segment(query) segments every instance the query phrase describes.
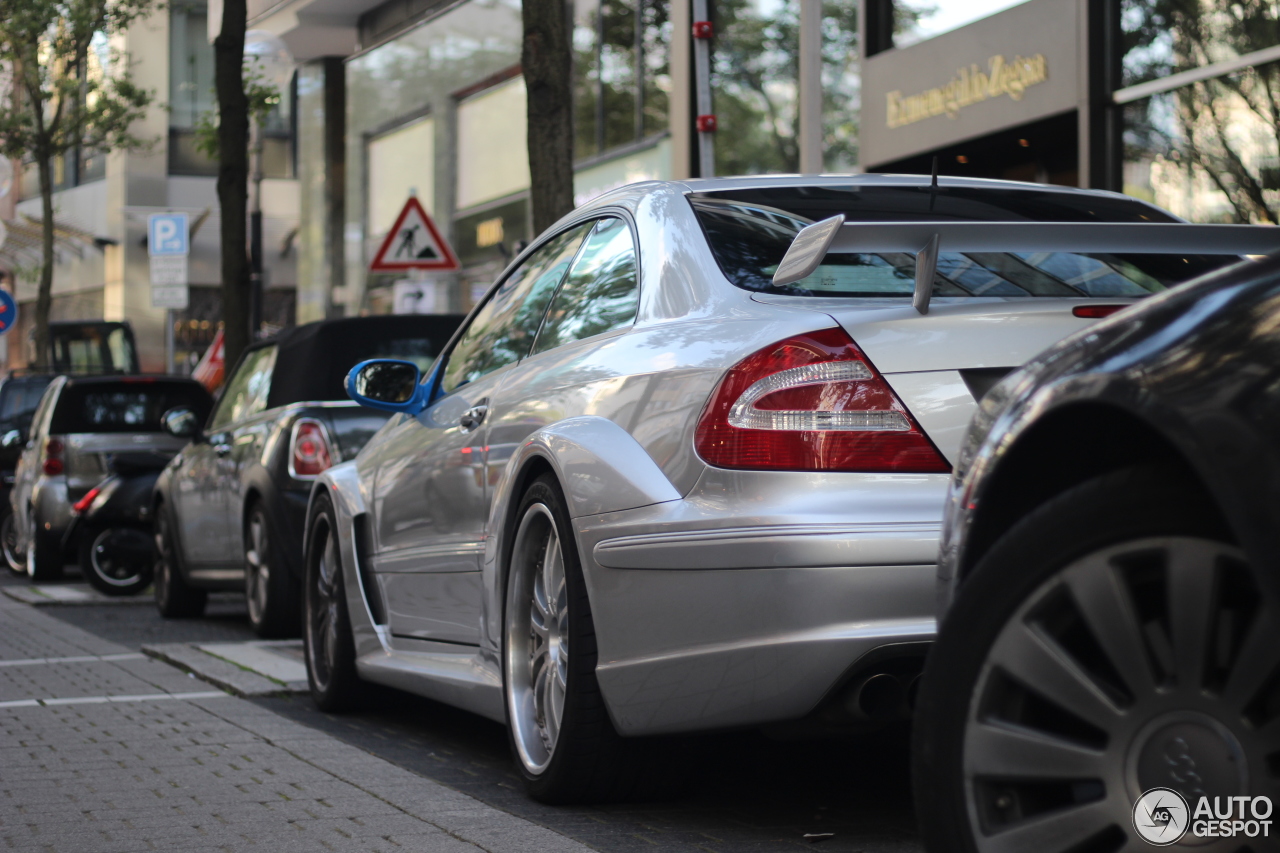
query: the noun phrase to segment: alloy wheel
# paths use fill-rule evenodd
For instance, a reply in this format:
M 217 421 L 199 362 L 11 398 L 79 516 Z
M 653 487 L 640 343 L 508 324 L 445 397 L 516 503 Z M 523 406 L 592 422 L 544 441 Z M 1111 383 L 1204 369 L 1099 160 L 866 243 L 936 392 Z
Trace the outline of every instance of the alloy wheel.
M 529 773 L 537 775 L 546 769 L 554 753 L 564 716 L 569 666 L 569 628 L 568 595 L 562 546 L 551 512 L 544 504 L 536 503 L 529 507 L 520 523 L 514 543 L 507 598 L 504 674 L 507 680 L 508 713 L 518 754 Z
M 246 563 L 245 581 L 246 585 L 246 598 L 251 620 L 255 625 L 261 623 L 266 613 L 268 604 L 270 573 L 270 557 L 268 536 L 265 520 L 260 512 L 253 512 L 248 527 L 248 548 L 245 555 Z
M 310 611 L 307 615 L 307 651 L 313 677 L 320 689 L 327 689 L 337 663 L 340 624 L 339 597 L 342 593 L 339 563 L 335 546 L 335 539 L 326 519 L 322 515 L 317 521 L 317 529 L 313 545 L 323 544 L 318 553 L 318 561 L 314 575 Z
M 1194 811 L 1200 796 L 1269 796 L 1274 804 L 1280 795 L 1280 600 L 1235 547 L 1205 539 L 1165 537 L 1133 541 L 1094 552 L 1072 563 L 1039 587 L 1005 624 L 988 650 L 971 702 L 964 735 L 963 774 L 967 807 L 977 849 L 983 853 L 1051 853 L 1055 851 L 1145 849 L 1134 828 L 1135 801 L 1153 787 L 1177 790 Z M 1198 838 L 1188 831 L 1178 845 L 1212 853 L 1244 850 L 1249 839 Z

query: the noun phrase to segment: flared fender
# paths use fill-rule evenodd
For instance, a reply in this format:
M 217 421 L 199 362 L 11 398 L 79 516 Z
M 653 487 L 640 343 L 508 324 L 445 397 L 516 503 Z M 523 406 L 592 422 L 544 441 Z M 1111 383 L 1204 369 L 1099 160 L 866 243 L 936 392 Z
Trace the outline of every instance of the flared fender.
M 532 433 L 511 456 L 492 500 L 484 560 L 485 584 L 484 643 L 495 651 L 499 643 L 502 599 L 505 592 L 506 567 L 503 563 L 512 519 L 528 479 L 524 473 L 537 464 L 548 465 L 554 471 L 569 504 L 571 517 L 577 518 L 679 500 L 681 496 L 649 454 L 625 429 L 604 417 L 584 416 L 563 420 Z

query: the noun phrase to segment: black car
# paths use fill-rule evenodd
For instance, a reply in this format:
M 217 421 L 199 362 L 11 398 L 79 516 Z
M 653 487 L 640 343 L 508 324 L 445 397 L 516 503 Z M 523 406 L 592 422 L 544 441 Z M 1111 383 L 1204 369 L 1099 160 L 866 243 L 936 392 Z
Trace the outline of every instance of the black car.
M 942 626 L 920 686 L 913 748 L 918 811 L 929 851 L 1109 852 L 1176 843 L 1206 851 L 1276 850 L 1280 799 L 1280 256 L 1238 264 L 1150 299 L 1065 340 L 1001 381 L 982 400 L 951 482 L 939 566 Z
M 248 348 L 230 373 L 208 422 L 201 426 L 195 417 L 176 414 L 168 420 L 175 434 L 191 435 L 192 441 L 171 463 L 157 482 L 155 516 L 161 556 L 153 585 L 159 611 L 168 618 L 202 614 L 209 590 L 245 590 L 251 624 L 260 637 L 291 636 L 298 634 L 303 531 L 311 481 L 328 467 L 353 458 L 390 416 L 361 407 L 348 398 L 344 385 L 346 374 L 357 362 L 372 358 L 403 358 L 428 367 L 462 321 L 460 315 L 441 316 L 381 316 L 332 320 L 304 325 Z
M 55 374 L 29 372 L 21 369 L 9 371 L 0 381 L 0 546 L 5 561 L 13 571 L 23 573 L 27 571 L 25 556 L 17 549 L 17 533 L 10 505 L 10 493 L 14 480 L 14 471 L 28 437 L 33 415 L 42 395 Z

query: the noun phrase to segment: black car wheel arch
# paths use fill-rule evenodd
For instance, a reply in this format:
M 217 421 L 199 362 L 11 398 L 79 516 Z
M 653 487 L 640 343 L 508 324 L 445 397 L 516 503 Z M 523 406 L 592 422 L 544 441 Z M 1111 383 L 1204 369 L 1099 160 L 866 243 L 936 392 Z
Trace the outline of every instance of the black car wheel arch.
M 1280 623 L 1280 599 L 1272 579 L 1243 558 L 1215 507 L 1182 472 L 1163 466 L 1138 466 L 1094 478 L 1046 502 L 1003 535 L 975 566 L 944 623 L 921 685 L 915 730 L 914 766 L 917 806 L 929 851 L 1115 851 L 1137 835 L 1130 815 L 1144 787 L 1184 787 L 1190 800 L 1196 786 L 1183 784 L 1165 752 L 1178 743 L 1221 795 L 1277 794 L 1276 766 L 1280 760 L 1280 652 L 1271 629 Z M 1197 849 L 1237 849 L 1240 841 Z M 1204 665 L 1187 667 L 1184 660 L 1197 654 Z

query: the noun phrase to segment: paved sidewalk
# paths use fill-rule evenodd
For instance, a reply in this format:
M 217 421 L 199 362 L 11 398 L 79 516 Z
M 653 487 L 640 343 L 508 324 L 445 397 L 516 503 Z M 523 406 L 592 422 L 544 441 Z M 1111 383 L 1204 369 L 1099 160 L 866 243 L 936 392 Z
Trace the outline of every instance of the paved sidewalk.
M 583 851 L 590 849 L 546 828 L 501 811 L 244 700 L 228 695 L 163 663 L 94 636 L 25 605 L 0 596 L 0 849 L 62 853 L 121 853 L 158 850 L 205 851 L 492 851 L 496 853 Z

